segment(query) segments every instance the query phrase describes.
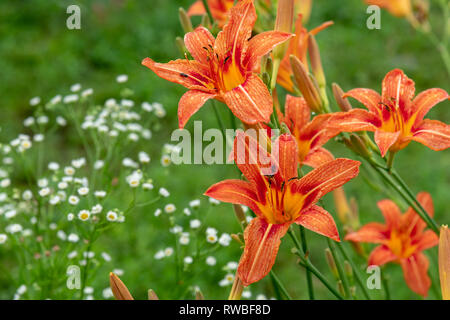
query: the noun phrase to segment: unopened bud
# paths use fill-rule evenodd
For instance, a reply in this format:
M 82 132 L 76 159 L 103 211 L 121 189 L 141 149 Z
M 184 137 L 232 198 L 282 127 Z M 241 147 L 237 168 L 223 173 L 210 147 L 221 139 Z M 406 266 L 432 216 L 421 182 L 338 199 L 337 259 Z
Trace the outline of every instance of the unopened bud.
M 319 48 L 316 40 L 315 39 L 314 35 L 310 34 L 308 38 L 308 49 L 310 60 L 311 69 L 319 87 L 319 88 L 327 86 L 326 85 L 326 81 L 322 65 Z
M 117 275 L 111 272 L 110 275 L 110 286 L 114 296 L 117 300 L 134 300 L 134 299 L 125 285 L 120 279 Z
M 346 297 L 346 295 L 343 284 L 342 280 L 339 280 L 337 283 L 338 290 L 342 296 Z
M 340 279 L 339 278 L 337 267 L 334 258 L 330 249 L 326 247 L 325 251 L 325 255 L 327 263 L 331 271 L 336 279 Z
M 243 210 L 241 205 L 237 204 L 233 204 L 233 208 L 237 219 L 244 230 L 247 224 L 246 216 Z
M 292 33 L 292 29 L 294 10 L 294 0 L 278 0 L 277 15 L 275 23 L 275 27 L 274 30 L 288 33 Z M 285 42 L 282 44 L 277 46 L 273 51 L 274 59 L 279 60 L 283 59 L 287 49 L 289 42 Z
M 197 288 L 195 291 L 195 296 L 196 296 L 195 300 L 205 300 L 204 297 L 203 293 L 200 291 L 201 290 Z
M 344 262 L 344 268 L 346 275 L 351 281 L 352 283 L 353 275 L 353 270 L 350 264 L 346 259 Z
M 148 292 L 148 300 L 159 300 L 159 299 L 155 292 L 151 289 L 149 289 Z
M 244 240 L 241 234 L 231 234 L 231 238 L 237 242 L 239 243 L 239 245 L 243 246 L 245 245 Z
M 202 16 L 201 25 L 206 28 L 209 29 L 213 28 L 212 27 L 211 21 L 208 15 L 206 14 Z
M 303 64 L 298 58 L 291 54 L 290 59 L 291 66 L 297 86 L 312 111 L 318 113 L 323 113 L 323 106 L 320 94 L 317 87 L 311 79 L 309 75 L 307 70 Z
M 351 210 L 344 191 L 343 187 L 340 187 L 334 190 L 333 191 L 333 197 L 336 210 L 339 219 L 344 225 L 348 223 L 350 215 L 351 215 Z
M 181 37 L 176 37 L 176 40 L 175 40 L 177 48 L 178 48 L 182 56 L 185 56 L 186 52 L 187 52 L 184 41 L 183 40 Z
M 179 10 L 179 19 L 184 32 L 186 33 L 191 32 L 193 31 L 193 27 L 191 21 L 186 12 L 183 8 L 180 7 Z
M 300 15 L 301 13 L 303 22 L 305 25 L 308 21 L 310 16 L 312 5 L 312 0 L 295 0 L 295 12 L 297 17 L 299 13 Z
M 333 94 L 336 101 L 340 109 L 345 112 L 351 110 L 352 108 L 351 104 L 350 103 L 347 98 L 343 98 L 344 93 L 340 86 L 336 83 L 333 83 L 332 86 Z

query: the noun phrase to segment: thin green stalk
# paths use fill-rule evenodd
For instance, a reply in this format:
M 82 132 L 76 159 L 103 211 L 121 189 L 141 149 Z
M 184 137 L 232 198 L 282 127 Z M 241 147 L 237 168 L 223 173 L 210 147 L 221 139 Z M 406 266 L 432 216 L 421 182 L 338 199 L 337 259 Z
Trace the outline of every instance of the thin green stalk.
M 343 256 L 349 263 L 352 269 L 356 280 L 358 284 L 362 290 L 364 296 L 367 300 L 371 300 L 371 299 L 367 291 L 365 284 L 360 276 L 359 271 L 353 261 L 349 256 L 345 249 L 343 244 L 339 242 L 338 244 L 337 242 L 337 246 L 339 250 Z
M 306 271 L 306 275 L 307 283 L 308 293 L 310 300 L 314 300 L 315 298 L 311 271 L 307 269 Z M 308 247 L 306 238 L 306 234 L 303 226 L 299 226 L 300 235 L 301 239 L 302 247 L 304 254 L 308 253 Z
M 306 269 L 310 270 L 324 285 L 337 299 L 341 300 L 345 299 L 344 298 L 323 275 L 311 262 L 309 259 L 305 259 L 301 246 L 293 231 L 291 230 L 290 229 L 288 233 L 291 238 L 297 250 L 296 254 L 300 258 L 299 265 L 303 266 Z
M 207 0 L 202 0 L 203 6 L 204 6 L 207 13 L 209 20 L 210 18 L 211 23 L 214 23 L 214 20 L 210 10 L 209 6 L 207 2 Z
M 388 280 L 384 275 L 383 271 L 381 273 L 381 277 L 383 288 L 385 292 L 385 299 L 387 300 L 391 300 L 391 296 L 388 284 Z
M 344 289 L 345 294 L 347 298 L 348 298 L 352 297 L 349 286 L 348 280 L 345 274 L 340 258 L 336 253 L 336 249 L 333 242 L 330 238 L 327 238 L 328 245 L 331 251 L 333 258 L 335 261 L 336 266 L 339 276 L 339 277 L 342 282 Z
M 281 282 L 280 280 L 274 272 L 272 269 L 270 272 L 270 275 L 277 289 L 284 295 L 287 300 L 292 300 L 291 296 L 289 294 L 284 286 Z

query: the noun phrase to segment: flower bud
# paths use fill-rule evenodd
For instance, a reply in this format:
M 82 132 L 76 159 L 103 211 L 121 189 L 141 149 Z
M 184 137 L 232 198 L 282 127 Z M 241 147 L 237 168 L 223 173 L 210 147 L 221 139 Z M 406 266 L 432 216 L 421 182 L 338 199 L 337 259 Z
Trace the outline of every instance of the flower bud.
M 308 21 L 310 16 L 312 5 L 312 0 L 295 0 L 295 12 L 297 17 L 300 13 L 302 16 L 303 22 L 306 24 Z
M 439 271 L 441 287 L 443 300 L 450 300 L 450 232 L 447 225 L 441 227 L 440 233 L 439 248 Z
M 151 289 L 149 289 L 148 292 L 148 300 L 159 300 L 159 299 L 155 292 Z
M 200 289 L 197 288 L 195 291 L 195 298 L 196 296 L 195 300 L 205 300 L 204 296 Z
M 274 30 L 288 33 L 292 32 L 293 19 L 294 11 L 294 0 L 278 0 L 277 17 L 276 16 L 275 26 Z M 274 59 L 279 60 L 283 59 L 287 49 L 289 42 L 285 42 L 282 44 L 277 46 L 273 51 Z
M 336 279 L 340 279 L 339 278 L 337 267 L 334 258 L 330 249 L 326 247 L 325 251 L 325 255 L 327 263 L 331 271 Z
M 298 58 L 291 54 L 290 59 L 291 67 L 293 72 L 296 84 L 298 88 L 302 94 L 308 105 L 313 112 L 319 113 L 323 113 L 323 106 L 321 98 L 319 93 L 317 87 L 311 79 L 309 75 L 307 70 L 303 64 Z
M 125 285 L 120 279 L 117 275 L 111 272 L 110 275 L 110 286 L 114 296 L 117 300 L 134 300 L 134 299 Z
M 182 28 L 185 33 L 191 32 L 193 31 L 193 27 L 191 21 L 186 12 L 183 8 L 180 7 L 179 10 L 179 18 Z
M 233 204 L 233 207 L 236 217 L 243 229 L 245 229 L 245 228 L 247 224 L 246 216 L 243 210 L 241 205 L 237 204 Z
M 333 94 L 336 101 L 340 109 L 345 112 L 348 111 L 349 111 L 353 108 L 352 107 L 350 103 L 347 98 L 343 98 L 344 93 L 340 86 L 336 83 L 333 83 L 332 86 Z

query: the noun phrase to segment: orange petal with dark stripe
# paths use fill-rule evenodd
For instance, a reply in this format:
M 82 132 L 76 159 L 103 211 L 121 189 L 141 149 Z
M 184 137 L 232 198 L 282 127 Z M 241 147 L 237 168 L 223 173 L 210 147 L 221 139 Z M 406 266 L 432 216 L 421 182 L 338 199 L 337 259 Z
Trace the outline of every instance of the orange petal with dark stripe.
M 193 31 L 186 34 L 184 38 L 185 45 L 187 49 L 195 60 L 200 62 L 204 64 L 209 64 L 208 60 L 212 54 L 212 50 L 215 40 L 215 39 L 208 29 L 202 27 L 198 27 Z
M 182 129 L 188 121 L 192 115 L 198 111 L 205 103 L 207 101 L 215 97 L 215 94 L 210 94 L 212 93 L 205 92 L 198 90 L 190 90 L 183 95 L 179 101 L 178 108 L 178 112 L 179 128 Z
M 222 96 L 224 100 L 235 116 L 245 123 L 252 124 L 260 122 L 269 122 L 273 109 L 273 105 L 272 98 L 267 88 L 261 79 L 255 75 L 250 75 L 245 82 L 232 90 L 225 93 Z
M 382 100 L 381 95 L 377 92 L 371 89 L 360 88 L 356 88 L 349 91 L 343 95 L 343 98 L 346 98 L 350 97 L 355 99 L 362 103 L 369 111 L 375 114 L 379 114 Z
M 394 69 L 387 74 L 384 79 L 382 85 L 382 102 L 387 105 L 391 105 L 396 104 L 403 111 L 407 111 L 411 105 L 411 103 L 415 93 L 415 86 L 414 81 L 407 77 L 402 70 L 398 69 Z
M 391 200 L 386 199 L 378 202 L 377 205 L 381 211 L 385 219 L 387 228 L 391 230 L 392 229 L 397 229 L 400 225 L 402 214 L 400 210 L 396 204 Z
M 302 211 L 299 217 L 295 221 L 295 223 L 301 225 L 306 228 L 317 233 L 332 239 L 336 241 L 340 241 L 339 234 L 334 220 L 330 213 L 321 207 L 314 205 L 307 209 Z
M 375 131 L 379 127 L 381 127 L 381 122 L 377 115 L 362 109 L 353 109 L 347 112 L 339 112 L 333 113 L 331 118 L 329 119 L 328 126 L 331 128 L 336 128 L 343 132 L 370 131 Z
M 449 99 L 449 95 L 445 90 L 437 88 L 432 88 L 434 89 L 429 89 L 422 92 L 415 97 L 412 103 L 411 113 L 415 115 L 415 123 L 422 121 L 424 117 L 429 111 L 433 107 L 440 102 Z
M 240 260 L 238 268 L 238 275 L 245 287 L 262 279 L 269 273 L 276 259 L 277 254 L 282 238 L 289 228 L 290 224 L 268 224 L 263 218 L 254 218 L 247 227 L 244 233 L 245 247 L 244 252 Z
M 395 132 L 391 132 L 380 130 L 376 130 L 375 133 L 374 138 L 375 142 L 379 148 L 380 150 L 381 156 L 384 157 L 388 151 L 390 147 L 396 143 L 401 132 L 399 131 Z
M 389 231 L 386 226 L 380 223 L 373 222 L 365 225 L 361 227 L 358 231 L 350 233 L 346 235 L 345 240 L 357 242 L 381 243 L 387 239 L 387 235 Z
M 397 259 L 397 256 L 394 254 L 392 252 L 388 247 L 384 245 L 379 245 L 381 246 L 376 247 L 371 253 L 368 260 L 368 265 L 374 265 L 381 266 L 389 262 L 393 261 Z
M 311 167 L 316 168 L 333 160 L 334 160 L 334 156 L 332 155 L 330 151 L 329 151 L 324 148 L 319 148 L 315 150 L 314 150 L 309 153 L 308 154 L 303 162 L 304 165 L 307 165 Z
M 425 119 L 421 124 L 419 128 L 414 131 L 413 140 L 423 144 L 433 150 L 438 151 L 444 150 L 450 147 L 450 126 L 440 121 L 434 120 Z
M 411 290 L 424 297 L 426 297 L 429 289 L 431 285 L 431 281 L 427 273 L 429 265 L 429 261 L 423 253 L 416 253 L 408 258 L 401 261 L 401 265 L 403 270 L 404 277 L 407 284 Z
M 299 176 L 297 171 L 298 167 L 297 146 L 295 139 L 291 135 L 287 134 L 282 134 L 275 142 L 273 145 L 273 150 L 272 150 L 274 157 L 278 160 L 280 180 L 285 182 L 292 178 Z

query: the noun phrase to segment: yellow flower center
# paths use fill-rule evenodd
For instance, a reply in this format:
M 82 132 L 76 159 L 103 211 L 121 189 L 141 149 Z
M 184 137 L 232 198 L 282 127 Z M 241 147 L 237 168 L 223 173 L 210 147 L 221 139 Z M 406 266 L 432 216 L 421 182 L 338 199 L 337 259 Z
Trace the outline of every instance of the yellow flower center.
M 409 235 L 410 234 L 402 233 L 396 230 L 392 230 L 391 233 L 390 238 L 388 241 L 387 245 L 390 249 L 397 257 L 402 258 L 407 258 L 411 256 L 416 250 L 416 246 L 411 244 L 411 239 Z

